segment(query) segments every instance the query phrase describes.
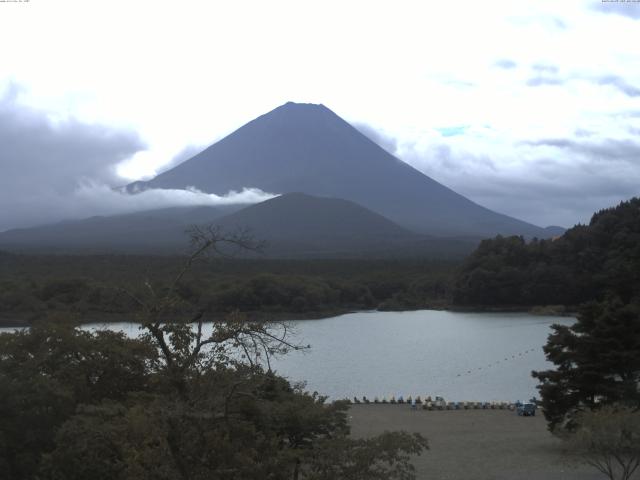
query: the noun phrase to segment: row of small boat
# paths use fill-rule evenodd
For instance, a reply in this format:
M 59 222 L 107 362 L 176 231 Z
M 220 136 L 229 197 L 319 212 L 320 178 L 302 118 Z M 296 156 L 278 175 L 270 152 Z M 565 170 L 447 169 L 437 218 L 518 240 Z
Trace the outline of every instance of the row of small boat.
M 500 401 L 484 402 L 464 401 L 458 402 L 447 402 L 441 397 L 435 397 L 427 396 L 423 398 L 420 396 L 403 398 L 402 396 L 397 397 L 391 396 L 388 400 L 385 396 L 381 398 L 375 397 L 371 400 L 364 396 L 361 399 L 355 396 L 349 403 L 356 404 L 408 404 L 414 407 L 426 410 L 455 410 L 488 409 L 515 410 L 516 404 L 509 402 L 498 402 Z

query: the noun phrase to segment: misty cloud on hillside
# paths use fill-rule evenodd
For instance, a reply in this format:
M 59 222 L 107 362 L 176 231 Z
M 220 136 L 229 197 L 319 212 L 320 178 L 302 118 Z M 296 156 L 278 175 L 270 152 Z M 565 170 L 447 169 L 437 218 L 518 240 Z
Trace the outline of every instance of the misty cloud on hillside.
M 168 207 L 182 207 L 198 205 L 208 206 L 238 204 L 251 204 L 265 201 L 278 196 L 255 188 L 245 188 L 239 192 L 231 191 L 225 195 L 219 195 L 204 193 L 194 188 L 182 189 L 148 189 L 135 194 L 130 194 L 115 190 L 105 184 L 86 184 L 74 191 L 73 198 L 82 202 L 84 206 L 83 210 L 89 209 L 93 215 L 103 215 L 124 213 Z M 75 218 L 82 215 L 74 215 Z
M 569 228 L 577 222 L 588 222 L 593 212 L 640 194 L 640 142 L 628 139 L 601 138 L 578 129 L 573 137 L 530 140 L 515 143 L 508 158 L 494 158 L 470 147 L 466 138 L 443 137 L 425 142 L 400 142 L 368 125 L 359 124 L 357 128 L 369 138 L 398 157 L 432 178 L 488 208 L 520 218 L 542 226 L 557 223 Z
M 223 196 L 210 195 L 194 190 L 152 190 L 131 196 L 111 188 L 124 182 L 116 173 L 116 165 L 146 148 L 145 144 L 135 132 L 106 126 L 85 124 L 73 119 L 57 121 L 51 119 L 43 112 L 21 105 L 17 101 L 19 90 L 14 86 L 0 101 L 0 143 L 2 150 L 0 161 L 0 231 L 39 224 L 98 215 L 105 215 L 172 206 L 213 205 L 236 203 L 256 203 L 274 196 L 251 188 Z M 191 151 L 185 151 L 182 159 Z

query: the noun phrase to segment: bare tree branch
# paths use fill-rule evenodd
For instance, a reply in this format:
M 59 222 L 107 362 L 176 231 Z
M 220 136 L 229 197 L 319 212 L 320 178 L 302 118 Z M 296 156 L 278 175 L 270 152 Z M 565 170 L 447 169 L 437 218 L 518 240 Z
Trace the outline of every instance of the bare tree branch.
M 263 355 L 267 370 L 271 370 L 271 356 L 305 348 L 288 340 L 289 330 L 285 323 L 276 324 L 249 322 L 237 312 L 232 312 L 224 320 L 212 323 L 211 333 L 205 336 L 203 329 L 205 311 L 199 308 L 189 321 L 172 319 L 176 306 L 182 303 L 188 304 L 178 291 L 179 286 L 185 277 L 193 268 L 196 262 L 208 256 L 229 257 L 241 251 L 260 252 L 265 243 L 255 241 L 248 230 L 237 230 L 231 233 L 224 232 L 220 227 L 212 225 L 192 226 L 188 231 L 191 238 L 191 252 L 166 289 L 157 290 L 148 278 L 143 282 L 149 298 L 140 298 L 127 290 L 122 289 L 142 310 L 144 316 L 141 325 L 156 343 L 167 367 L 178 376 L 184 376 L 187 370 L 194 368 L 210 368 L 218 361 L 235 363 L 232 348 L 244 353 L 244 358 L 252 369 L 259 365 Z

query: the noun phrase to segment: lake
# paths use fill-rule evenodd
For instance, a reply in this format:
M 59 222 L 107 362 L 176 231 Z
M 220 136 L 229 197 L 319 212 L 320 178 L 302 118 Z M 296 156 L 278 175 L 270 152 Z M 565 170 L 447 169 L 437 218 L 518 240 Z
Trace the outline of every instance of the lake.
M 537 394 L 536 383 L 529 372 L 550 368 L 542 350 L 553 323 L 571 325 L 576 319 L 565 317 L 540 316 L 521 313 L 467 313 L 427 310 L 404 312 L 358 312 L 325 319 L 287 322 L 295 328 L 295 341 L 312 346 L 307 352 L 294 352 L 273 362 L 274 369 L 293 381 L 306 380 L 308 389 L 329 396 L 333 399 L 365 395 L 371 399 L 375 396 L 440 395 L 451 401 L 511 401 L 527 399 Z M 139 331 L 136 324 L 121 323 L 107 326 L 134 335 Z

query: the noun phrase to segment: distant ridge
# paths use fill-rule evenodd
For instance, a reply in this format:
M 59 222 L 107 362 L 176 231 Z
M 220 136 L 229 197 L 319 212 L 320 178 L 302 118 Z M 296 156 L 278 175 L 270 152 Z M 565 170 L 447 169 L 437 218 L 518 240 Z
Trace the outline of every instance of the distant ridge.
M 359 251 L 373 252 L 383 250 L 389 252 L 401 245 L 417 241 L 421 236 L 402 228 L 384 217 L 350 201 L 339 199 L 316 197 L 300 193 L 290 193 L 245 208 L 220 220 L 218 224 L 231 231 L 237 228 L 249 228 L 255 237 L 267 241 L 267 253 L 279 255 L 298 255 L 330 253 L 343 255 Z
M 488 237 L 496 234 L 547 237 L 553 235 L 543 228 L 494 212 L 475 203 L 444 186 L 388 153 L 323 105 L 301 104 L 289 102 L 255 119 L 190 159 L 147 182 L 136 182 L 128 186 L 129 191 L 147 188 L 184 188 L 192 186 L 209 193 L 224 194 L 231 190 L 253 187 L 274 193 L 301 192 L 312 195 L 350 200 L 370 209 L 411 230 L 432 235 Z
M 420 236 L 403 228 L 384 217 L 350 201 L 341 199 L 316 197 L 298 192 L 293 192 L 245 208 L 223 218 L 219 223 L 224 226 L 238 226 L 249 225 L 257 231 L 269 236 L 307 238 L 317 241 L 327 241 L 359 237 L 363 239 L 372 238 L 379 239 L 416 238 Z
M 236 211 L 242 207 L 238 205 L 214 207 L 184 207 L 168 208 L 121 215 L 91 217 L 83 220 L 69 221 L 29 228 L 15 229 L 0 233 L 0 249 L 25 252 L 88 253 L 120 252 L 137 253 L 174 253 L 187 247 L 188 239 L 185 235 L 185 229 L 192 224 L 212 223 L 223 216 Z
M 0 233 L 0 249 L 25 252 L 62 253 L 134 253 L 163 254 L 182 253 L 187 249 L 189 239 L 184 230 L 192 224 L 217 224 L 229 233 L 248 229 L 255 239 L 267 242 L 263 254 L 267 257 L 298 258 L 425 257 L 461 257 L 471 251 L 477 243 L 473 240 L 436 238 L 418 234 L 401 227 L 384 217 L 350 201 L 340 199 L 316 197 L 300 193 L 290 193 L 247 207 L 208 207 L 167 209 L 108 217 L 94 217 L 83 220 Z

